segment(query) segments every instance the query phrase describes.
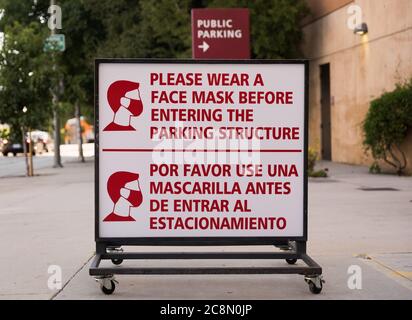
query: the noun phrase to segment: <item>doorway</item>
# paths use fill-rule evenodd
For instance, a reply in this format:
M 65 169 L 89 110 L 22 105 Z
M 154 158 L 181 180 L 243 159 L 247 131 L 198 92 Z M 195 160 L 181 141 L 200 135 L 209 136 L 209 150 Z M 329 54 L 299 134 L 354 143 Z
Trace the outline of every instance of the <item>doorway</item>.
M 330 81 L 330 63 L 321 65 L 320 66 L 321 104 L 321 154 L 323 160 L 332 160 L 331 145 L 331 104 Z

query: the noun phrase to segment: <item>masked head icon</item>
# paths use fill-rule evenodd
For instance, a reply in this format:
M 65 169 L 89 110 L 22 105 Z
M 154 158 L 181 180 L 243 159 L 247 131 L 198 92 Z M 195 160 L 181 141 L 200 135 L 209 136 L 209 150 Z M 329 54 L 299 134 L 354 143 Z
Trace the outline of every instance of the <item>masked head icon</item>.
M 143 110 L 143 105 L 140 96 L 139 83 L 125 80 L 120 80 L 112 83 L 109 87 L 107 93 L 107 98 L 109 105 L 113 111 L 114 115 L 111 123 L 105 127 L 104 131 L 135 131 L 135 128 L 131 124 L 131 118 L 139 116 Z
M 140 206 L 143 200 L 142 194 L 139 183 L 139 174 L 128 172 L 121 172 L 117 172 L 111 175 L 107 183 L 107 188 L 109 196 L 114 204 L 112 212 L 107 216 L 105 217 L 103 221 L 135 221 L 135 220 L 130 213 L 131 208 L 135 208 Z

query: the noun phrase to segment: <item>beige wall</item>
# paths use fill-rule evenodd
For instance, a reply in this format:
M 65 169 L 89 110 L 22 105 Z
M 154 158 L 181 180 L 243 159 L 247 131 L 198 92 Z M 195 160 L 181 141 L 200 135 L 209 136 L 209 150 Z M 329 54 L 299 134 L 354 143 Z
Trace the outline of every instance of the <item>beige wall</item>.
M 310 14 L 303 20 L 303 24 L 307 24 L 313 22 L 313 21 L 322 17 L 342 7 L 347 4 L 352 2 L 354 0 L 329 0 L 325 1 L 319 0 L 306 0 L 306 2 L 310 10 Z
M 345 163 L 370 165 L 372 161 L 370 156 L 365 155 L 362 144 L 363 136 L 361 126 L 369 107 L 370 101 L 379 96 L 385 91 L 391 91 L 397 82 L 412 78 L 412 0 L 356 0 L 309 24 L 304 27 L 304 39 L 303 50 L 306 57 L 311 59 L 310 68 L 310 88 L 309 137 L 310 145 L 320 151 L 321 139 L 320 78 L 320 64 L 330 63 L 331 88 L 331 116 L 332 160 Z M 362 36 L 356 35 L 347 26 L 347 8 L 353 4 L 359 5 L 363 12 L 363 21 L 368 24 L 369 31 L 367 35 Z M 412 132 L 403 146 L 408 156 L 408 171 L 412 173 Z

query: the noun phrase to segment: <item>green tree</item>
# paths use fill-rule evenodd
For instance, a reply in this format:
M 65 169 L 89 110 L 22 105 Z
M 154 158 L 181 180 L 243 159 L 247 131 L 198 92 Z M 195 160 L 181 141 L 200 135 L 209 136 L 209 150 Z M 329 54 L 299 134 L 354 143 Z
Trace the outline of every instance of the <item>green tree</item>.
M 401 149 L 401 145 L 412 126 L 412 79 L 407 83 L 398 86 L 391 92 L 384 93 L 382 96 L 372 101 L 370 107 L 363 124 L 364 138 L 364 144 L 366 151 L 370 151 L 373 157 L 377 160 L 381 159 L 391 166 L 395 168 L 398 174 L 402 174 L 407 165 L 407 160 L 403 150 Z
M 189 58 L 191 54 L 191 41 L 190 10 L 196 7 L 250 7 L 251 17 L 251 36 L 252 58 L 293 58 L 300 57 L 299 44 L 302 36 L 300 22 L 307 12 L 304 0 L 156 0 L 56 0 L 57 4 L 62 7 L 63 29 L 58 31 L 66 35 L 66 52 L 55 54 L 58 74 L 60 79 L 52 78 L 53 88 L 57 82 L 63 83 L 64 90 L 59 97 L 61 102 L 73 110 L 75 106 L 81 107 L 84 115 L 91 118 L 93 114 L 94 59 L 98 57 L 129 58 Z M 49 0 L 0 0 L 0 9 L 4 9 L 4 14 L 0 21 L 0 30 L 4 30 L 16 21 L 22 26 L 26 27 L 35 22 L 39 28 L 48 31 L 45 23 L 48 17 Z
M 27 131 L 34 128 L 39 129 L 47 126 L 50 115 L 50 74 L 48 70 L 48 61 L 47 56 L 42 52 L 45 36 L 44 29 L 37 23 L 31 23 L 25 26 L 15 22 L 11 25 L 6 27 L 3 45 L 0 54 L 0 122 L 8 123 L 10 125 L 12 138 L 23 140 L 21 131 Z
M 127 58 L 189 58 L 191 54 L 191 29 L 190 18 L 191 0 L 153 0 L 137 1 L 123 0 L 117 1 L 93 0 L 87 2 L 86 6 L 99 21 L 101 25 L 100 33 L 104 35 L 103 41 L 101 41 L 97 50 L 97 56 L 102 57 Z
M 137 53 L 139 57 L 158 58 L 191 58 L 191 35 L 190 6 L 191 2 L 187 0 L 151 0 L 149 1 L 141 1 L 141 20 L 139 24 L 137 37 L 139 46 Z M 127 41 L 131 40 L 130 35 Z
M 61 106 L 66 106 L 65 110 L 60 110 L 62 114 L 66 114 L 65 120 L 74 116 L 77 118 L 79 153 L 80 160 L 84 162 L 82 143 L 82 135 L 80 123 L 80 117 L 85 114 L 88 119 L 93 120 L 93 98 L 94 72 L 93 56 L 97 49 L 97 44 L 103 36 L 101 32 L 102 26 L 101 22 L 93 17 L 92 12 L 85 5 L 86 1 L 76 0 L 63 0 L 58 2 L 62 9 L 63 17 L 62 26 L 66 41 L 66 48 L 64 52 L 57 54 L 56 64 L 58 67 L 58 73 L 64 84 L 64 91 L 60 99 L 63 102 Z
M 62 8 L 63 30 L 57 30 L 57 33 L 63 33 L 66 37 L 66 48 L 64 52 L 47 53 L 50 62 L 54 60 L 55 64 L 49 63 L 49 67 L 54 70 L 51 76 L 50 82 L 59 99 L 58 112 L 66 116 L 63 120 L 74 117 L 75 105 L 79 111 L 80 107 L 89 119 L 93 120 L 93 72 L 94 68 L 93 61 L 99 44 L 105 36 L 99 19 L 100 15 L 93 16 L 90 9 L 87 5 L 90 1 L 78 0 L 60 0 L 56 3 Z M 24 27 L 33 22 L 44 27 L 46 33 L 51 33 L 46 24 L 48 17 L 47 11 L 51 0 L 22 1 L 8 0 L 0 0 L 0 6 L 4 11 L 3 17 L 0 21 L 0 26 L 2 30 L 7 26 L 17 21 Z M 108 3 L 110 1 L 102 1 Z
M 50 0 L 26 0 L 22 1 L 10 0 L 0 0 L 0 8 L 3 12 L 2 18 L 0 20 L 0 30 L 4 31 L 6 26 L 10 26 L 15 22 L 19 22 L 20 24 L 25 26 L 33 22 L 45 22 L 47 18 L 47 9 L 50 4 Z
M 91 41 L 97 45 L 93 48 L 89 48 L 90 58 L 101 57 L 133 57 L 137 54 L 133 51 L 137 41 L 136 37 L 137 35 L 136 30 L 137 26 L 140 22 L 140 1 L 136 0 L 119 0 L 115 1 L 107 0 L 90 0 L 84 2 L 84 7 L 96 21 L 88 27 L 94 27 L 98 32 L 98 37 Z M 131 41 L 125 41 L 126 34 L 130 34 Z
M 261 59 L 298 58 L 302 56 L 299 50 L 299 46 L 302 40 L 301 21 L 309 12 L 304 0 L 214 0 L 210 1 L 206 1 L 208 7 L 224 8 L 229 7 L 250 8 L 251 38 L 252 58 Z
M 85 111 L 88 117 L 93 117 L 93 104 L 94 98 L 92 93 L 94 85 L 94 60 L 99 44 L 104 40 L 105 36 L 102 23 L 94 14 L 91 10 L 91 1 L 75 0 L 62 0 L 58 2 L 62 9 L 62 24 L 63 28 L 60 32 L 65 34 L 66 44 L 66 50 L 57 56 L 57 63 L 60 73 L 64 80 L 65 91 L 61 99 L 74 105 L 76 101 L 86 108 Z
M 0 94 L 1 98 L 0 111 L 0 118 L 2 122 L 7 122 L 17 133 L 22 123 L 31 128 L 42 128 L 48 124 L 50 108 L 50 104 L 46 98 L 51 96 L 49 91 L 50 83 L 50 74 L 48 70 L 48 61 L 47 57 L 43 52 L 43 43 L 46 36 L 43 30 L 41 30 L 37 24 L 32 23 L 25 27 L 16 22 L 11 26 L 6 28 L 4 40 L 0 58 Z M 22 120 L 22 109 L 25 105 L 28 111 Z
M 0 7 L 3 11 L 3 15 L 0 21 L 0 28 L 7 36 L 8 28 L 16 23 L 17 23 L 26 28 L 31 26 L 37 29 L 44 34 L 43 42 L 45 38 L 50 31 L 47 27 L 47 21 L 48 15 L 47 11 L 50 4 L 50 0 L 28 0 L 24 1 L 6 0 L 0 0 Z M 53 64 L 54 58 L 49 55 L 49 59 L 46 58 L 43 65 L 48 67 L 50 72 L 48 77 L 49 83 L 48 82 L 49 88 L 58 89 L 56 88 L 63 89 L 60 85 L 61 83 L 53 69 Z M 33 61 L 33 65 L 41 57 L 46 57 L 46 55 L 39 55 L 32 57 Z M 60 149 L 55 147 L 55 159 L 59 158 Z M 54 111 L 58 112 L 58 108 L 54 108 L 50 111 L 56 116 L 55 119 L 58 120 L 57 114 Z M 59 132 L 60 124 L 53 126 L 55 131 Z M 48 96 L 44 94 L 43 101 L 44 104 L 49 104 L 46 100 Z M 40 42 L 41 52 L 44 44 Z M 52 118 L 52 113 L 47 116 Z

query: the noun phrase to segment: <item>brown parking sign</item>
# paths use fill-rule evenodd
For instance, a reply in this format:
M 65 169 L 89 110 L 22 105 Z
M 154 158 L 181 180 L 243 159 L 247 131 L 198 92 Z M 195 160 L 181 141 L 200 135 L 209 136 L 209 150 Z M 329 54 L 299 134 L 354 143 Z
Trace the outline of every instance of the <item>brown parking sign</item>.
M 198 59 L 250 59 L 250 42 L 249 19 L 249 9 L 243 8 L 234 8 L 230 9 L 192 9 L 192 57 Z

